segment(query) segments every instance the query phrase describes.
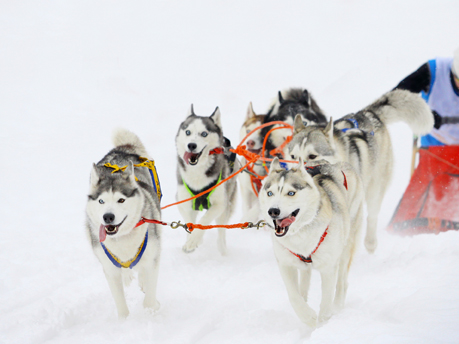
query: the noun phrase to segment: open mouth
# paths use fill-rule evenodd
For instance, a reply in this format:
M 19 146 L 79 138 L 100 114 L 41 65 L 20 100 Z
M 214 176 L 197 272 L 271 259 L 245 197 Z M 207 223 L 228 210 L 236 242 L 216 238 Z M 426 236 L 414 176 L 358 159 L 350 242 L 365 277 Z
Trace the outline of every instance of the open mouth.
M 124 222 L 127 217 L 127 215 L 119 224 L 115 225 L 105 225 L 101 224 L 100 226 L 99 233 L 99 238 L 100 242 L 102 242 L 106 239 L 106 235 L 113 235 L 117 233 L 119 229 L 119 228 Z
M 198 153 L 186 152 L 185 153 L 183 157 L 184 161 L 188 164 L 191 165 L 195 165 L 197 164 L 202 153 L 202 151 Z
M 262 148 L 256 149 L 249 149 L 251 148 L 247 149 L 248 151 L 255 154 L 260 155 L 261 151 Z
M 287 234 L 288 231 L 291 224 L 295 221 L 296 217 L 299 212 L 299 209 L 297 209 L 289 215 L 289 216 L 282 219 L 273 219 L 274 226 L 275 230 L 275 235 L 278 237 L 282 237 Z

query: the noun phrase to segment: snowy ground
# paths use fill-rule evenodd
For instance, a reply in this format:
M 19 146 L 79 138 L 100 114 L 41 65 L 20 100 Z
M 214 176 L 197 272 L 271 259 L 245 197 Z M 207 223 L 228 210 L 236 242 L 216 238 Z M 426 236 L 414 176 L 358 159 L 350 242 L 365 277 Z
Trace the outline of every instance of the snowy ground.
M 235 144 L 248 102 L 252 100 L 255 110 L 262 113 L 279 89 L 292 86 L 308 87 L 327 114 L 336 118 L 366 106 L 427 60 L 438 55 L 449 56 L 457 46 L 459 1 L 418 1 L 241 1 L 221 2 L 135 1 L 0 1 L 0 149 L 2 177 L 0 183 L 2 229 L 0 233 L 0 343 L 332 343 L 457 343 L 459 339 L 459 232 L 405 238 L 390 236 L 384 229 L 409 180 L 411 133 L 403 123 L 391 126 L 396 162 L 392 186 L 385 197 L 379 223 L 380 246 L 374 255 L 367 254 L 362 245 L 350 273 L 350 285 L 345 309 L 311 334 L 297 318 L 290 305 L 276 265 L 268 231 L 234 230 L 228 233 L 229 256 L 221 258 L 215 246 L 216 234 L 208 233 L 201 248 L 189 256 L 180 251 L 186 234 L 164 227 L 163 247 L 158 296 L 163 308 L 153 316 L 142 311 L 142 294 L 134 282 L 126 293 L 131 314 L 126 321 L 117 321 L 115 307 L 102 271 L 83 234 L 84 212 L 90 167 L 111 148 L 110 138 L 113 128 L 123 126 L 138 134 L 156 162 L 164 193 L 163 206 L 175 200 L 175 133 L 191 102 L 198 115 L 209 115 L 217 104 L 221 108 L 225 133 Z M 319 276 L 314 274 L 310 299 L 313 307 L 318 309 Z M 175 207 L 162 212 L 166 222 L 181 219 Z M 240 221 L 240 211 L 231 220 Z

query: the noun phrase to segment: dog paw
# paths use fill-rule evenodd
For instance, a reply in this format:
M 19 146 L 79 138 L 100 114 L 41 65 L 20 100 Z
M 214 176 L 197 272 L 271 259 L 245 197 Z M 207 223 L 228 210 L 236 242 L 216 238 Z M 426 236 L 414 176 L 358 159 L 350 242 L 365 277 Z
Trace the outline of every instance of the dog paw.
M 300 318 L 300 320 L 311 328 L 315 328 L 317 325 L 317 315 L 315 311 L 311 308 L 308 306 L 298 315 Z
M 191 244 L 187 242 L 182 248 L 182 251 L 186 253 L 190 253 L 194 251 L 197 247 L 197 245 L 191 245 Z
M 156 300 L 152 300 L 154 301 L 150 302 L 145 299 L 143 305 L 145 309 L 153 313 L 158 311 L 160 308 L 160 303 Z
M 324 312 L 320 311 L 319 314 L 318 321 L 319 323 L 323 323 L 327 321 L 331 318 L 332 314 L 332 312 L 330 311 Z
M 377 247 L 377 239 L 372 237 L 366 236 L 365 239 L 364 244 L 368 253 L 373 254 L 375 251 Z

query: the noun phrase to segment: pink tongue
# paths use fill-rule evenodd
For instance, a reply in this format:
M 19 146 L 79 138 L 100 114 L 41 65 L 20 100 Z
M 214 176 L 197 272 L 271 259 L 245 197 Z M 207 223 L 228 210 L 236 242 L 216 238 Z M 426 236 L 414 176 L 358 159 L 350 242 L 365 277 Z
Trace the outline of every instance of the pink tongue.
M 99 241 L 101 242 L 105 241 L 106 237 L 105 225 L 101 224 L 99 230 Z
M 188 163 L 189 165 L 189 161 L 190 159 L 193 155 L 193 153 L 187 152 L 186 151 L 183 158 L 187 165 Z
M 284 219 L 279 223 L 279 222 L 277 223 L 279 227 L 286 227 L 288 226 L 295 221 L 295 217 L 291 216 L 288 217 Z

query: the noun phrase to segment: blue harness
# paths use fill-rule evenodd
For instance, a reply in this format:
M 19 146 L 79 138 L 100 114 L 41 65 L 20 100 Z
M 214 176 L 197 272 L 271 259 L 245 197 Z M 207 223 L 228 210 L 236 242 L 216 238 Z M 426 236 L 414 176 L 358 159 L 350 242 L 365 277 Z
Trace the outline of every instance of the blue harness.
M 101 245 L 105 253 L 109 259 L 116 267 L 121 268 L 128 268 L 132 269 L 140 260 L 147 246 L 148 238 L 148 231 L 147 229 L 145 236 L 145 237 L 136 254 L 132 259 L 126 262 L 123 262 L 111 252 L 106 247 L 102 241 Z

